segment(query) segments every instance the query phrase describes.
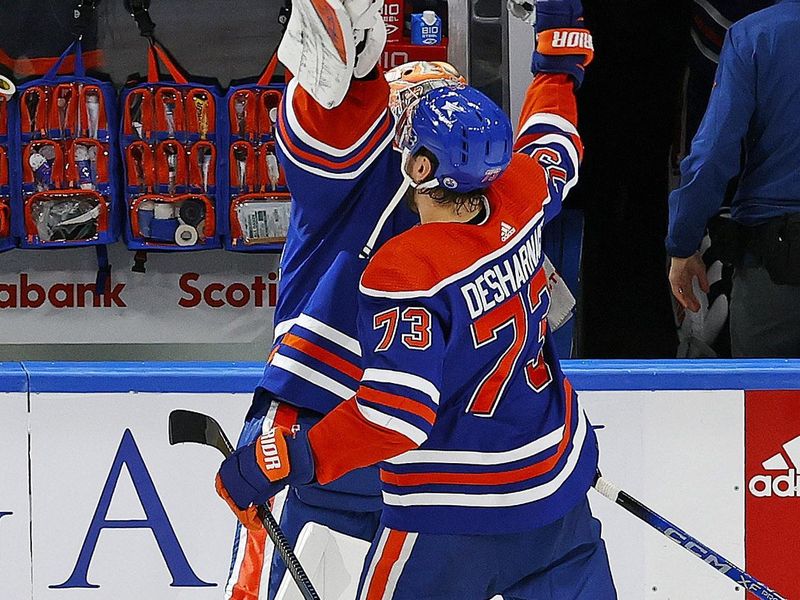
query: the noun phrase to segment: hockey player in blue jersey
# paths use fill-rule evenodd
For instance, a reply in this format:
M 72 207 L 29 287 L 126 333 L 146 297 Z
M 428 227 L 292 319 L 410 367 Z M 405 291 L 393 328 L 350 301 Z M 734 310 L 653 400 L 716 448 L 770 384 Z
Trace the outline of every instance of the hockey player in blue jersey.
M 396 135 L 403 178 L 410 184 L 422 224 L 388 241 L 372 258 L 359 283 L 358 338 L 342 336 L 301 315 L 296 323 L 305 335 L 286 344 L 295 352 L 315 354 L 324 375 L 344 399 L 313 427 L 272 428 L 224 462 L 218 477 L 218 489 L 244 523 L 253 523 L 255 507 L 284 487 L 334 483 L 363 467 L 380 462 L 383 508 L 380 526 L 363 569 L 358 599 L 487 599 L 498 593 L 508 599 L 611 599 L 616 597 L 598 524 L 591 516 L 586 497 L 597 467 L 596 439 L 555 354 L 546 321 L 549 299 L 541 249 L 541 228 L 559 212 L 562 200 L 576 182 L 581 153 L 574 92 L 592 55 L 591 35 L 583 27 L 579 0 L 539 0 L 533 82 L 529 89 L 514 150 L 509 121 L 491 100 L 461 83 L 430 91 L 401 115 Z M 333 370 L 347 374 L 350 380 L 335 379 Z M 357 308 L 343 305 L 340 314 Z
M 297 2 L 278 54 L 295 77 L 288 86 L 276 125 L 277 150 L 293 198 L 287 241 L 281 261 L 281 276 L 275 316 L 275 343 L 238 443 L 246 446 L 272 426 L 309 426 L 348 395 L 349 377 L 356 383 L 361 375 L 344 361 L 335 359 L 332 366 L 314 357 L 331 357 L 325 346 L 353 350 L 346 332 L 354 336 L 354 324 L 326 317 L 320 321 L 319 306 L 354 304 L 358 278 L 367 262 L 358 255 L 366 256 L 392 236 L 419 222 L 417 217 L 402 200 L 405 188 L 392 147 L 394 117 L 388 107 L 389 86 L 377 64 L 386 38 L 378 3 L 367 0 L 345 0 L 341 21 L 360 42 L 358 51 L 348 44 L 345 63 L 328 60 L 331 50 L 308 33 L 322 27 L 317 16 L 309 14 L 307 2 Z M 309 521 L 329 531 L 359 539 L 367 546 L 377 529 L 381 506 L 377 468 L 357 471 L 331 486 L 310 485 L 291 490 L 282 509 L 281 525 L 293 545 Z M 274 600 L 284 576 L 285 566 L 278 556 L 271 557 L 271 546 L 263 528 L 245 529 L 238 527 L 224 600 Z M 312 65 L 325 64 L 325 77 Z M 361 564 L 351 566 L 356 578 Z

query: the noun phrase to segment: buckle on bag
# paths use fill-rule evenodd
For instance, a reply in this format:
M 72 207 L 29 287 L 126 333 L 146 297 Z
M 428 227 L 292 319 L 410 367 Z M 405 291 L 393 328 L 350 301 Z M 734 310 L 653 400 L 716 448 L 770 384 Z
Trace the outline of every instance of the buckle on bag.
M 154 32 L 155 24 L 150 17 L 148 10 L 150 5 L 150 0 L 124 0 L 125 9 L 129 12 L 136 22 L 142 37 L 152 38 Z

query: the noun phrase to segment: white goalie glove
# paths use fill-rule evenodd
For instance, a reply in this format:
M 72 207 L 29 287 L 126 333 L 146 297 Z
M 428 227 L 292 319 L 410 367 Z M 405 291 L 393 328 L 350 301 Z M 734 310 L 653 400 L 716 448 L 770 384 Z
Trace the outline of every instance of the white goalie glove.
M 508 10 L 511 15 L 535 27 L 536 17 L 536 11 L 535 0 L 507 0 L 507 6 Z
M 300 86 L 310 94 L 318 103 L 327 108 L 338 106 L 345 97 L 352 77 L 360 78 L 370 73 L 382 55 L 387 35 L 381 12 L 384 0 L 294 0 L 287 28 L 278 50 L 278 58 L 298 80 Z

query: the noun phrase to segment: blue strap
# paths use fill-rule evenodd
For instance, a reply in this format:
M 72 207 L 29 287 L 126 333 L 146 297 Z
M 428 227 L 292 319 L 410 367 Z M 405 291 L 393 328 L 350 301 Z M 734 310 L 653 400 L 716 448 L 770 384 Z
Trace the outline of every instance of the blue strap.
M 85 77 L 85 69 L 82 54 L 81 44 L 80 40 L 74 40 L 69 46 L 61 55 L 42 79 L 46 81 L 54 81 L 64 61 L 70 54 L 74 52 L 75 56 L 74 75 L 77 77 Z
M 99 296 L 103 296 L 106 291 L 106 284 L 110 281 L 111 271 L 111 266 L 109 263 L 107 245 L 97 245 L 95 247 L 98 267 L 95 285 L 96 294 Z

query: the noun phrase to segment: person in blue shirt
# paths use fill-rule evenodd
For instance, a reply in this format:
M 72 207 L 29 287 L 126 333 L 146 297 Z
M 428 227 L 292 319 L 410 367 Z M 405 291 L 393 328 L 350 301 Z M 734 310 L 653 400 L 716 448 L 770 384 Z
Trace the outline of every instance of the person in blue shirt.
M 710 218 L 718 212 L 730 182 L 738 176 L 738 188 L 731 204 L 732 223 L 726 228 L 729 250 L 735 269 L 731 306 L 732 355 L 737 356 L 800 356 L 800 313 L 796 309 L 800 296 L 800 118 L 800 78 L 796 77 L 800 47 L 800 0 L 785 0 L 734 23 L 726 36 L 708 109 L 692 144 L 691 154 L 681 164 L 681 185 L 669 197 L 669 229 L 665 247 L 671 259 L 669 279 L 673 294 L 686 309 L 697 312 L 701 307 L 692 285 L 695 278 L 701 290 L 709 292 L 705 266 L 697 251 Z

